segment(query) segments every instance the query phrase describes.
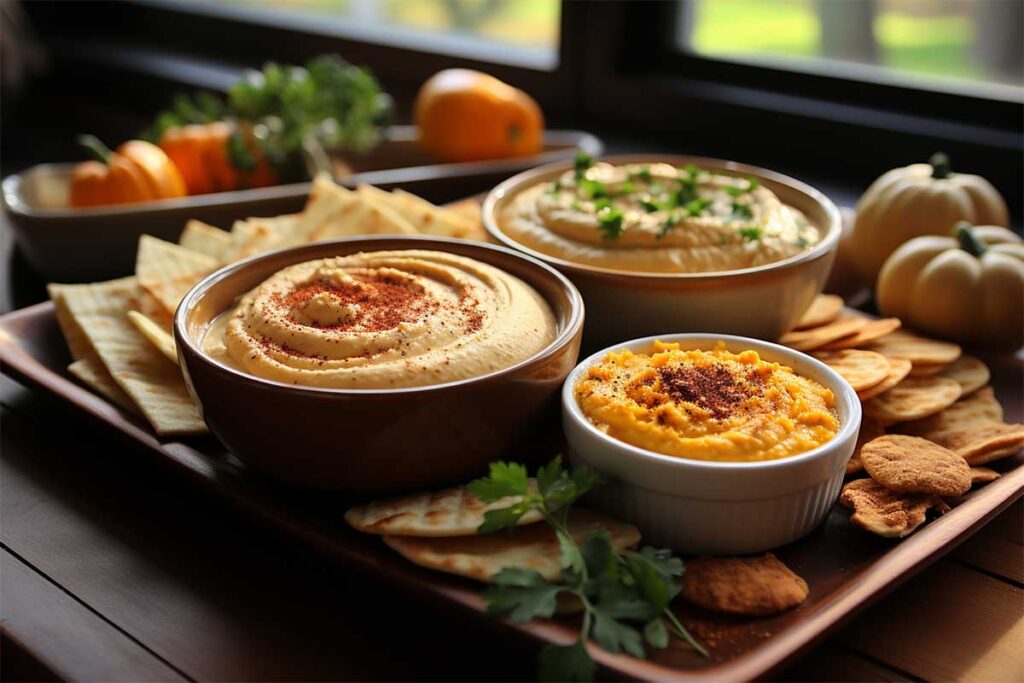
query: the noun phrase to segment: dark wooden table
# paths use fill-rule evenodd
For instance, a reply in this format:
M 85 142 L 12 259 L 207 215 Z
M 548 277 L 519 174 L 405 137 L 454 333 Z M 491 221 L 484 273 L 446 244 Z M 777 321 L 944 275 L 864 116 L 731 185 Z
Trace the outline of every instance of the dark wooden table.
M 136 458 L 123 445 L 100 438 L 94 430 L 44 397 L 4 377 L 0 386 L 0 588 L 3 680 L 119 680 L 530 679 L 535 651 L 530 642 L 510 641 L 428 605 L 409 601 L 365 575 L 352 573 L 303 551 Z M 1024 680 L 1024 531 L 1020 501 L 963 545 L 777 676 L 785 680 Z M 4 235 L 4 310 L 42 296 L 40 286 L 10 254 L 9 236 Z

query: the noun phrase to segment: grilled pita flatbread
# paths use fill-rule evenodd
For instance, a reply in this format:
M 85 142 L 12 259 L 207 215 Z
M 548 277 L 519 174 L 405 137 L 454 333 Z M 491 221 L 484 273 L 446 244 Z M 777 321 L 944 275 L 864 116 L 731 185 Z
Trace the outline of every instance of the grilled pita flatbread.
M 511 506 L 518 500 L 511 496 L 485 505 L 464 487 L 457 487 L 434 493 L 423 493 L 389 500 L 377 501 L 350 509 L 345 515 L 345 519 L 353 528 L 366 533 L 389 535 L 427 537 L 446 537 L 475 535 L 479 526 L 484 522 L 485 511 Z M 519 525 L 531 524 L 542 519 L 539 513 L 533 510 L 520 518 Z M 531 488 L 535 489 L 536 483 L 531 479 Z
M 188 221 L 179 239 L 179 246 L 194 252 L 204 254 L 214 259 L 218 262 L 226 262 L 231 242 L 231 235 L 226 231 L 198 220 L 193 219 Z
M 535 570 L 548 580 L 557 580 L 561 574 L 559 543 L 553 530 L 547 524 L 532 524 L 509 531 L 486 536 L 470 536 L 443 538 L 423 538 L 392 536 L 384 536 L 384 542 L 414 563 L 428 568 L 464 576 L 485 582 L 504 568 L 521 568 Z M 633 526 L 619 522 L 596 512 L 582 509 L 575 509 L 570 512 L 569 528 L 574 538 L 580 542 L 596 532 L 607 531 L 614 547 L 621 548 L 633 547 L 640 539 L 640 532 Z

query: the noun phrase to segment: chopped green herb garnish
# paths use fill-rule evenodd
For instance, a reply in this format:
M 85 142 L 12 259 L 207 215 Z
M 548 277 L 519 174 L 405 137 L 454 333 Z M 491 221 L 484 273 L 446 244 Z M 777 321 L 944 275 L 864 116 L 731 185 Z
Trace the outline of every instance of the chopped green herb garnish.
M 610 206 L 605 206 L 598 211 L 597 215 L 600 229 L 604 239 L 608 240 L 617 238 L 623 233 L 623 222 L 624 214 L 620 210 Z
M 796 242 L 797 246 L 803 248 L 809 245 L 809 241 L 802 235 L 797 238 Z
M 632 182 L 628 180 L 622 183 L 618 189 L 617 194 L 624 195 L 628 195 L 634 193 L 634 186 Z
M 754 191 L 759 185 L 759 181 L 754 178 L 748 178 L 746 181 L 746 186 L 735 185 L 726 187 L 725 189 L 726 193 L 733 197 L 738 197 Z
M 588 199 L 595 199 L 605 197 L 607 193 L 604 184 L 599 181 L 584 178 L 580 178 L 578 184 L 580 189 L 584 197 Z
M 733 186 L 731 185 L 724 188 L 724 191 L 730 196 L 734 198 L 738 197 L 746 193 L 745 189 L 738 186 Z
M 661 210 L 660 205 L 648 197 L 640 200 L 640 205 L 649 213 L 655 212 Z
M 757 241 L 761 239 L 762 230 L 756 226 L 746 226 L 738 229 L 737 233 L 747 241 Z
M 578 180 L 584 178 L 585 173 L 590 167 L 594 165 L 594 159 L 584 152 L 580 151 L 576 153 L 574 164 L 575 178 Z
M 656 239 L 662 239 L 676 224 L 679 220 L 679 217 L 673 213 L 670 213 L 662 223 L 656 236 Z
M 732 213 L 729 220 L 748 220 L 754 217 L 750 206 L 746 204 L 742 204 L 734 201 L 732 205 Z
M 691 179 L 695 181 L 701 172 L 700 168 L 693 164 L 689 164 L 682 169 L 688 174 Z
M 556 179 L 550 186 L 548 190 L 548 194 L 556 194 L 561 191 L 562 187 L 560 180 Z
M 648 183 L 652 181 L 652 176 L 649 165 L 644 164 L 639 171 L 633 173 L 631 177 L 638 179 L 643 182 Z
M 748 186 L 747 191 L 752 192 L 760 186 L 759 180 L 755 178 L 748 178 Z
M 589 637 L 611 653 L 623 651 L 637 657 L 645 657 L 645 645 L 659 649 L 667 647 L 670 633 L 682 638 L 696 651 L 706 657 L 708 653 L 695 641 L 668 606 L 680 592 L 684 565 L 668 551 L 645 546 L 636 551 L 615 549 L 606 530 L 597 532 L 577 543 L 569 529 L 569 507 L 601 481 L 599 475 L 587 467 L 565 470 L 559 457 L 537 471 L 537 493 L 531 493 L 524 465 L 492 462 L 489 475 L 470 484 L 469 490 L 485 504 L 511 495 L 518 499 L 509 507 L 486 511 L 480 534 L 513 528 L 524 514 L 535 510 L 553 528 L 561 550 L 562 575 L 560 582 L 550 582 L 531 568 L 505 568 L 490 578 L 493 585 L 483 593 L 488 613 L 506 615 L 516 624 L 538 617 L 550 617 L 555 613 L 559 593 L 573 595 L 583 607 L 582 626 L 576 642 L 567 646 L 545 645 L 539 655 L 541 680 L 591 680 L 597 668 L 584 646 Z
M 682 208 L 688 217 L 697 217 L 713 204 L 713 200 L 708 198 L 697 198 L 686 203 Z
M 649 193 L 652 195 L 658 195 L 664 192 L 664 186 L 660 183 L 652 183 L 648 188 Z

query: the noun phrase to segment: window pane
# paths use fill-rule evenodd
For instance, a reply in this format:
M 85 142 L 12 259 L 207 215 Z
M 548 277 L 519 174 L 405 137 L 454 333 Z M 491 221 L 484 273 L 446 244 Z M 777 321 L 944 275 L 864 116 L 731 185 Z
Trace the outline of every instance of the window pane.
M 260 0 L 180 0 L 199 10 L 245 13 L 249 17 L 298 25 L 328 33 L 340 33 L 350 37 L 496 61 L 504 61 L 542 68 L 554 68 L 558 60 L 560 0 Z
M 864 77 L 886 79 L 913 79 L 928 88 L 973 87 L 1018 98 L 1024 91 L 1024 3 L 1020 0 L 694 0 L 683 4 L 677 38 L 679 46 L 701 55 L 750 61 Z

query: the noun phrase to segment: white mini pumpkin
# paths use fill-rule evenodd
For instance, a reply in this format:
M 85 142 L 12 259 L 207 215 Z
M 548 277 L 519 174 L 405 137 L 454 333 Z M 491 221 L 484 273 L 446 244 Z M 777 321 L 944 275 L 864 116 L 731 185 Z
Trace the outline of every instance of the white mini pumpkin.
M 968 343 L 1015 349 L 1024 344 L 1024 240 L 1005 228 L 994 226 L 971 227 L 965 221 L 956 225 L 954 237 L 925 236 L 912 239 L 895 250 L 880 271 L 877 287 L 877 303 L 882 315 L 898 317 L 908 326 L 928 333 Z
M 957 221 L 964 220 L 975 225 L 1008 226 L 1008 211 L 1004 199 L 988 181 L 979 176 L 951 172 L 948 157 L 940 153 L 934 155 L 928 164 L 915 164 L 889 171 L 874 181 L 856 205 L 856 216 L 848 244 L 848 257 L 865 282 L 873 285 L 883 263 L 894 250 L 909 239 L 925 235 L 948 235 Z

